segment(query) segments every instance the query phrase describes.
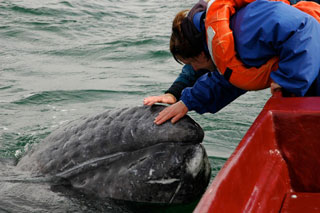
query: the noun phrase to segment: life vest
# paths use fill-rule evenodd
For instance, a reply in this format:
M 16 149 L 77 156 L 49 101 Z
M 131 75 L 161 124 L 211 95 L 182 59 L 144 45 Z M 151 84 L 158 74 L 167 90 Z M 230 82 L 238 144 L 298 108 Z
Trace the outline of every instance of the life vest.
M 230 17 L 235 14 L 237 10 L 254 1 L 255 0 L 211 0 L 208 4 L 206 15 L 205 25 L 207 38 L 208 49 L 212 59 L 217 67 L 218 71 L 228 79 L 230 83 L 239 88 L 246 90 L 260 90 L 269 87 L 272 80 L 269 73 L 278 69 L 279 57 L 274 57 L 269 60 L 263 65 L 258 68 L 256 67 L 247 67 L 238 59 L 236 55 L 234 39 L 232 31 L 230 28 Z M 317 3 L 304 1 L 301 1 L 292 6 L 302 11 L 307 13 L 315 18 L 320 22 L 320 7 Z M 291 3 L 286 0 L 278 0 L 289 4 Z

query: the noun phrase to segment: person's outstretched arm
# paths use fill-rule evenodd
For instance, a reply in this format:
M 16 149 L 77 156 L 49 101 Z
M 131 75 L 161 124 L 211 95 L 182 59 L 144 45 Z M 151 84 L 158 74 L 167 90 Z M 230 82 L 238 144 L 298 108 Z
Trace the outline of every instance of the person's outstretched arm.
M 183 89 L 187 87 L 192 87 L 199 77 L 208 72 L 210 71 L 206 70 L 202 70 L 196 71 L 189 65 L 184 65 L 182 69 L 182 71 L 177 78 L 170 87 L 164 94 L 156 96 L 150 96 L 144 99 L 144 101 L 143 101 L 145 105 L 150 105 L 150 106 L 156 103 L 162 103 L 171 104 L 175 103 L 180 99 Z
M 225 78 L 216 71 L 203 75 L 196 83 L 195 83 L 193 87 L 189 87 L 183 90 L 181 98 L 182 100 L 164 109 L 155 119 L 155 124 L 161 124 L 170 119 L 172 123 L 176 122 L 181 118 L 189 111 L 193 110 L 198 113 L 202 114 L 206 112 L 215 113 L 219 111 L 241 95 L 245 93 L 246 91 L 238 88 L 229 83 Z

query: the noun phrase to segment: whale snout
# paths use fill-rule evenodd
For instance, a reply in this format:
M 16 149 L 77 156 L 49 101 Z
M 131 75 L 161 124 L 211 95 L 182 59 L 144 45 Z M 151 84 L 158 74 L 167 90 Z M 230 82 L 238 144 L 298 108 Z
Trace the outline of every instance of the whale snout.
M 61 178 L 68 181 L 74 190 L 78 190 L 85 194 L 101 199 L 108 198 L 140 202 L 161 203 L 183 203 L 190 202 L 200 197 L 205 190 L 210 179 L 210 166 L 206 152 L 201 143 L 204 136 L 202 128 L 187 115 L 175 124 L 167 122 L 159 126 L 153 123 L 154 117 L 165 107 L 160 105 L 150 107 L 146 106 L 121 109 L 109 110 L 91 117 L 80 119 L 65 125 L 53 132 L 29 154 L 22 158 L 16 167 L 22 170 L 27 170 L 39 174 Z

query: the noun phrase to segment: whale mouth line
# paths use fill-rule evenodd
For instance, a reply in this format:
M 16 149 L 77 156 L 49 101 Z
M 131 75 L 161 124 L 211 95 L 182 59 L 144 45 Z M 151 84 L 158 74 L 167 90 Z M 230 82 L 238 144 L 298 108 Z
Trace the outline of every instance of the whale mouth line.
M 92 170 L 96 168 L 100 167 L 100 165 L 106 162 L 111 163 L 119 159 L 128 153 L 134 153 L 132 152 L 142 151 L 154 147 L 162 145 L 170 146 L 171 145 L 177 145 L 183 146 L 194 145 L 194 143 L 192 142 L 185 142 L 181 143 L 171 142 L 164 142 L 160 143 L 132 151 L 120 152 L 115 153 L 104 156 L 91 159 L 85 161 L 80 163 L 75 166 L 64 171 L 58 173 L 54 175 L 55 177 L 60 178 L 67 178 L 78 175 L 79 174 L 85 171 Z
M 92 159 L 85 161 L 71 168 L 56 174 L 55 176 L 61 178 L 66 178 L 77 175 L 78 174 L 85 170 L 85 171 L 94 169 L 106 161 L 110 161 L 108 162 L 110 163 L 118 159 L 126 153 L 127 152 L 117 152 L 119 153 L 112 154 L 105 156 Z

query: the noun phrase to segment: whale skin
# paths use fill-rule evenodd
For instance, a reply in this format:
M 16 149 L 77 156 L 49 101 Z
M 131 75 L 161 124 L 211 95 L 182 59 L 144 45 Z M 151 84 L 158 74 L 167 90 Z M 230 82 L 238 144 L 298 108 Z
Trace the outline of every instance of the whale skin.
M 154 124 L 154 119 L 165 106 L 161 105 L 141 106 L 108 110 L 90 117 L 84 117 L 66 124 L 54 131 L 38 144 L 19 161 L 17 165 L 18 169 L 31 172 L 35 177 L 40 175 L 57 179 L 56 183 L 62 180 L 63 184 L 68 184 L 71 188 L 91 197 L 95 197 L 99 199 L 110 198 L 118 200 L 153 203 L 188 203 L 200 198 L 209 183 L 211 169 L 205 149 L 201 143 L 204 137 L 204 133 L 200 125 L 187 115 L 178 122 L 174 124 L 167 122 L 161 125 Z

